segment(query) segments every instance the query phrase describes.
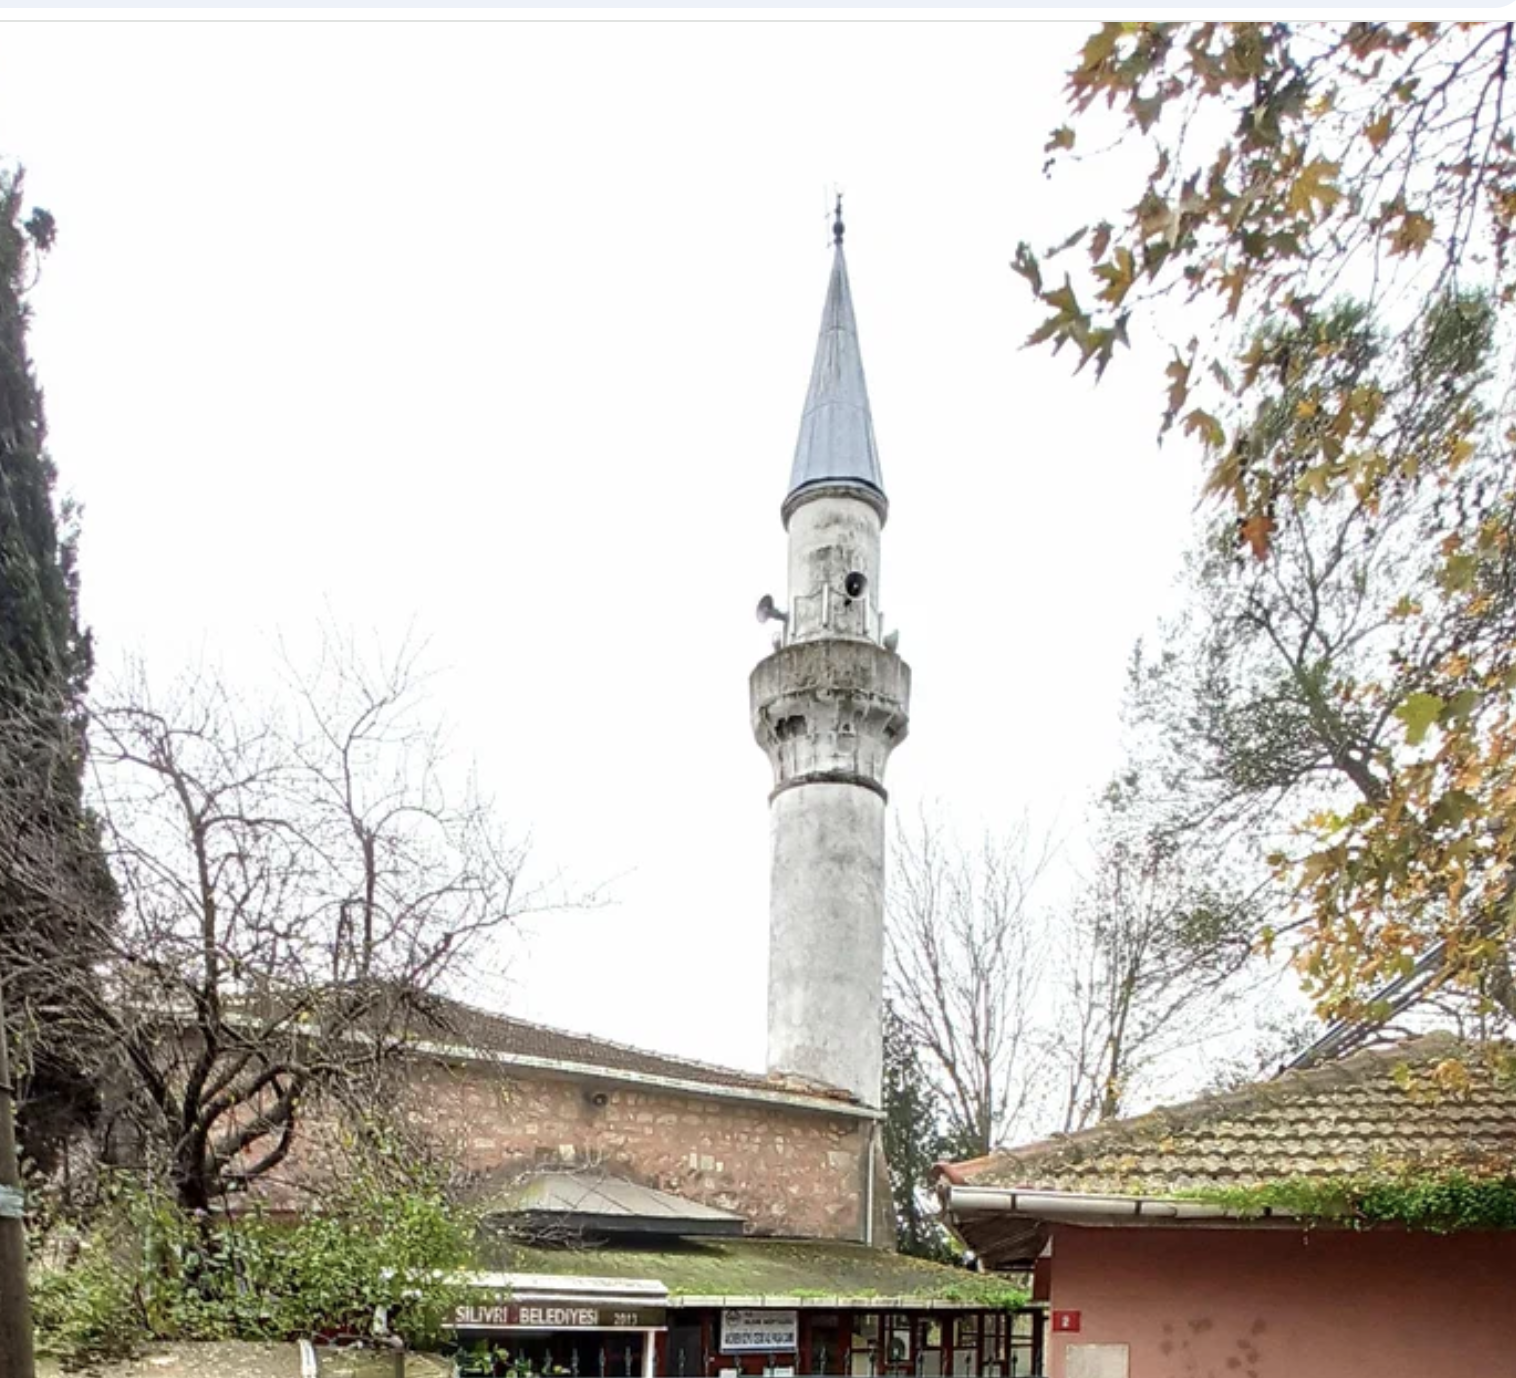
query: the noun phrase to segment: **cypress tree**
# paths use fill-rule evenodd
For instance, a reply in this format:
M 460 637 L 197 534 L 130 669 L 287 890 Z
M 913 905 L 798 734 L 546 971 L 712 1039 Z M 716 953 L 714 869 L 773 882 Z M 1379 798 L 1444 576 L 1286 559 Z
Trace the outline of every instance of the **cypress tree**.
M 945 1234 L 921 1198 L 935 1163 L 946 1154 L 947 1142 L 940 1129 L 940 1106 L 922 1067 L 911 1035 L 887 1003 L 884 1022 L 883 1137 L 895 1211 L 897 1249 L 903 1253 L 946 1262 L 955 1259 Z
M 21 172 L 0 170 L 0 792 L 0 971 L 18 1076 L 18 1124 L 23 1154 L 44 1172 L 51 1168 L 64 1141 L 98 1112 L 98 1094 L 89 1041 L 78 1037 L 96 993 L 99 940 L 113 908 L 113 893 L 94 824 L 83 802 L 84 698 L 92 666 L 91 639 L 78 623 L 75 513 L 55 500 L 56 472 L 47 452 L 43 402 L 28 351 L 28 292 L 54 233 L 53 218 L 39 208 L 24 218 Z

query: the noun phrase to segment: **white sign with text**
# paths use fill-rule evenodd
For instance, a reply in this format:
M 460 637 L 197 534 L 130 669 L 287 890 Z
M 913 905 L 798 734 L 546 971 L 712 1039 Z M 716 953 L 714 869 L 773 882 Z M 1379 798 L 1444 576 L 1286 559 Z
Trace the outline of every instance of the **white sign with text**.
M 795 1352 L 798 1348 L 798 1311 L 792 1310 L 724 1309 L 721 1314 L 720 1352 L 727 1354 L 781 1352 Z

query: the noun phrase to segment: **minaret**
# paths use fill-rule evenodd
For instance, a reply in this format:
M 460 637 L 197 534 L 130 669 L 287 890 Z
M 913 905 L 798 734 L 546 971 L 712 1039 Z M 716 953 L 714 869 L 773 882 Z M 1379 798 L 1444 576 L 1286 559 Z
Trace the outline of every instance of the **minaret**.
M 772 765 L 768 1068 L 844 1088 L 872 1107 L 881 1100 L 886 815 L 885 768 L 891 750 L 906 736 L 910 672 L 884 633 L 879 604 L 881 531 L 888 512 L 874 436 L 845 261 L 839 197 L 830 282 L 782 520 L 788 534 L 788 592 L 782 607 L 765 597 L 758 617 L 780 622 L 774 652 L 755 667 L 750 682 L 753 728 Z

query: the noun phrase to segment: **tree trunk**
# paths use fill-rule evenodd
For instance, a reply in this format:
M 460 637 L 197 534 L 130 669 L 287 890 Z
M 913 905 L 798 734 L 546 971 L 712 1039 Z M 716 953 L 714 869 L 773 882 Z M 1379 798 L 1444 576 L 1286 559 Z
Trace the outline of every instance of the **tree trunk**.
M 211 1194 L 202 1152 L 196 1144 L 181 1149 L 177 1155 L 174 1172 L 175 1193 L 180 1207 L 188 1213 L 203 1215 L 209 1211 Z
M 3 1001 L 0 996 L 0 1374 L 7 1378 L 35 1378 L 32 1325 L 28 1291 L 25 1228 L 20 1212 L 20 1177 L 14 1130 L 14 1104 Z M 14 1213 L 6 1203 L 14 1200 Z

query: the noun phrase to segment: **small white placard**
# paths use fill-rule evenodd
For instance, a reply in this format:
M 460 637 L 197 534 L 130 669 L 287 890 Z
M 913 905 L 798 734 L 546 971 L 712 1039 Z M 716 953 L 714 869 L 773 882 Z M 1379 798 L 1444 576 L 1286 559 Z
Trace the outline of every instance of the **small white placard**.
M 727 1354 L 795 1352 L 798 1348 L 798 1311 L 786 1310 L 724 1309 L 721 1314 L 720 1352 Z
M 1065 1350 L 1065 1378 L 1129 1378 L 1129 1347 L 1126 1343 L 1114 1344 L 1069 1344 Z

